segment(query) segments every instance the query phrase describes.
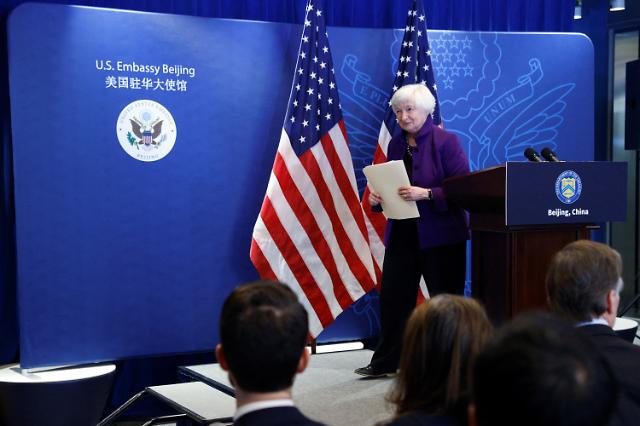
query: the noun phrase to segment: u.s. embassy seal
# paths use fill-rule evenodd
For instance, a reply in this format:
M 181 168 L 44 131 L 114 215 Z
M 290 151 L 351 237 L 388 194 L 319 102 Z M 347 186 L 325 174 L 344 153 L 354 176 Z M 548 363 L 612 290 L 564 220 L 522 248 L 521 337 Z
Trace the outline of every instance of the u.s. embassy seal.
M 174 120 L 170 112 L 160 103 L 150 100 L 137 100 L 124 107 L 119 116 L 116 125 L 117 136 L 123 150 L 132 157 L 140 161 L 149 162 L 160 160 L 170 153 L 175 143 L 177 132 Z
M 581 194 L 582 189 L 582 185 L 580 177 L 577 173 L 571 170 L 566 170 L 560 174 L 556 180 L 555 187 L 555 192 L 558 199 L 565 204 L 571 204 L 578 200 Z

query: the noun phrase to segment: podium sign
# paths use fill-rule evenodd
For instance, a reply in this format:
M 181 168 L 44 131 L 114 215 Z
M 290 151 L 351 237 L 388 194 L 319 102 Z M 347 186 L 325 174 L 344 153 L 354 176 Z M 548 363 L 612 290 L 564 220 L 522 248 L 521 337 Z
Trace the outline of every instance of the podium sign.
M 577 223 L 597 223 L 609 221 L 623 221 L 626 217 L 627 166 L 626 162 L 578 162 L 536 163 L 510 162 L 506 164 L 505 213 L 506 226 L 529 225 L 547 225 Z

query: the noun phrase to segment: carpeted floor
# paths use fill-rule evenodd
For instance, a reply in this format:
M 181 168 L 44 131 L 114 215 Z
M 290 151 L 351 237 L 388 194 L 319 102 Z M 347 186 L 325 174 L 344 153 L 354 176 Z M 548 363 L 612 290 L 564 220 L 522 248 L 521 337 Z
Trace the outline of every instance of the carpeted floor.
M 307 416 L 332 426 L 369 426 L 390 418 L 392 414 L 392 407 L 384 400 L 394 382 L 392 378 L 374 379 L 367 379 L 353 373 L 354 369 L 368 364 L 372 354 L 369 350 L 354 351 L 312 355 L 309 366 L 305 372 L 297 376 L 293 390 L 294 402 Z M 180 369 L 188 380 L 199 380 L 218 388 L 231 391 L 231 386 L 226 373 L 215 363 L 184 367 Z M 145 422 L 117 422 L 116 426 L 139 426 Z M 636 338 L 634 344 L 640 344 L 640 340 Z
M 346 426 L 373 425 L 392 416 L 392 409 L 384 400 L 393 382 L 392 378 L 374 379 L 367 379 L 353 373 L 354 369 L 368 364 L 372 354 L 369 350 L 354 351 L 312 355 L 308 369 L 298 376 L 294 384 L 293 394 L 296 405 L 309 417 L 332 426 Z M 185 370 L 192 378 L 196 378 L 217 386 L 230 387 L 226 373 L 215 363 L 197 366 L 190 366 Z
M 372 351 L 366 350 L 356 351 L 313 355 L 308 369 L 300 375 L 294 387 L 294 398 L 301 410 L 311 417 L 330 425 L 372 425 L 392 416 L 392 407 L 384 401 L 394 379 L 389 378 L 377 379 L 369 379 L 356 375 L 353 370 L 368 364 L 371 358 Z

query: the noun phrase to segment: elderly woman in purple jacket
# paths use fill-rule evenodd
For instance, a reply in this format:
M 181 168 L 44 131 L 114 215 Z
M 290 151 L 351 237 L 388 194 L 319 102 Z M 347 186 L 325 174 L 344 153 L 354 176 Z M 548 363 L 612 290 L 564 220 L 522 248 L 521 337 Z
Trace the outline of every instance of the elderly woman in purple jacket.
M 418 219 L 388 220 L 385 235 L 385 252 L 380 296 L 381 326 L 380 342 L 368 366 L 359 368 L 354 372 L 369 377 L 380 377 L 395 373 L 399 362 L 401 341 L 406 321 L 416 304 L 420 278 L 424 277 L 431 296 L 441 293 L 464 294 L 466 256 L 466 243 L 469 233 L 466 213 L 460 208 L 448 202 L 442 188 L 442 181 L 448 177 L 462 175 L 469 172 L 467 157 L 455 135 L 434 125 L 431 116 L 435 107 L 435 99 L 427 87 L 421 84 L 410 84 L 402 87 L 396 91 L 391 100 L 391 104 L 403 133 L 390 140 L 387 155 L 388 160 L 403 160 L 411 185 L 398 187 L 398 194 L 407 201 L 416 201 L 420 215 Z M 368 202 L 375 207 L 383 200 L 372 190 Z

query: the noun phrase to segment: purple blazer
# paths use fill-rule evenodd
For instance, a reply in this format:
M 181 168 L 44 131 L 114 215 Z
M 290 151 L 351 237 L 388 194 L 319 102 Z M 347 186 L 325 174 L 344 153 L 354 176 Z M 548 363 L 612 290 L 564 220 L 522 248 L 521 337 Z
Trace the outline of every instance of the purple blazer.
M 469 173 L 469 167 L 467 157 L 460 144 L 455 134 L 444 130 L 434 125 L 430 116 L 416 136 L 417 146 L 413 153 L 412 185 L 432 189 L 432 200 L 426 200 L 416 201 L 420 215 L 417 221 L 417 226 L 420 248 L 422 249 L 462 242 L 469 239 L 468 220 L 465 210 L 447 202 L 442 186 L 442 181 L 448 177 L 462 175 Z M 404 132 L 390 140 L 387 152 L 387 161 L 402 160 L 408 145 Z M 385 232 L 385 246 L 388 244 L 395 220 L 388 220 Z

